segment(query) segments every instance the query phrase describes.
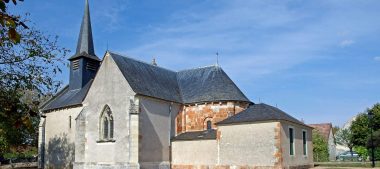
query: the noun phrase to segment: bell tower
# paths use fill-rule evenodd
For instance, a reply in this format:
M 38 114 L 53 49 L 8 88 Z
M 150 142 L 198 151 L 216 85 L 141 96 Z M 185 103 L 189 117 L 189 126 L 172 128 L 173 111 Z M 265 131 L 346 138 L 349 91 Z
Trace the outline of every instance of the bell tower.
M 75 55 L 69 58 L 70 64 L 70 72 L 69 89 L 72 90 L 76 89 L 80 89 L 87 84 L 90 80 L 94 78 L 98 69 L 100 65 L 101 60 L 96 56 L 94 48 L 92 33 L 89 5 L 88 0 L 85 0 L 85 6 L 84 15 L 82 21 Z

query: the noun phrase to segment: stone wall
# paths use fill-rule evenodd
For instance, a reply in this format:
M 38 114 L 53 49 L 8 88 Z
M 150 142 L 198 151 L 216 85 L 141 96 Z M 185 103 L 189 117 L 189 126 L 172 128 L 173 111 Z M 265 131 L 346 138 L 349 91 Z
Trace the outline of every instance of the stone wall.
M 138 133 L 132 139 L 131 134 L 139 129 L 131 130 L 131 119 L 130 112 L 131 104 L 136 101 L 135 94 L 129 85 L 114 61 L 110 56 L 106 54 L 101 66 L 83 103 L 85 108 L 83 112 L 85 117 L 85 132 L 84 136 L 85 144 L 82 144 L 78 150 L 85 150 L 83 151 L 76 151 L 83 154 L 75 154 L 79 157 L 76 161 L 76 168 L 93 168 L 89 166 L 110 165 L 125 166 L 128 164 L 134 164 L 138 163 L 138 144 L 131 144 L 136 142 L 134 138 L 138 138 Z M 103 110 L 106 105 L 111 109 L 113 118 L 114 128 L 114 133 L 113 142 L 105 142 L 100 139 L 100 117 Z M 134 120 L 138 123 L 138 117 Z
M 74 161 L 74 156 L 75 148 L 74 150 L 75 130 L 75 119 L 76 117 L 82 109 L 82 107 L 76 107 L 74 108 L 62 109 L 46 113 L 44 138 L 43 139 L 41 135 L 41 141 L 44 139 L 44 151 L 45 151 L 44 158 L 44 164 L 45 168 L 72 168 L 72 164 Z
M 332 129 L 331 128 L 328 140 L 329 157 L 330 162 L 331 161 L 335 161 L 336 159 L 336 146 L 333 133 Z
M 172 169 L 201 169 L 205 168 L 212 169 L 246 169 L 250 168 L 273 169 L 304 169 L 313 167 L 311 135 L 307 134 L 307 155 L 303 157 L 302 131 L 306 131 L 307 133 L 311 133 L 311 129 L 305 126 L 283 121 L 267 121 L 259 123 L 246 123 L 230 125 L 224 125 L 218 126 L 218 135 L 216 140 L 202 140 L 180 141 L 174 141 L 172 145 L 173 160 L 172 163 Z M 287 131 L 288 127 L 293 127 L 295 132 L 295 156 L 289 156 L 289 140 Z
M 191 164 L 196 166 L 198 165 L 200 166 L 213 165 L 217 164 L 218 154 L 218 148 L 217 150 L 218 145 L 217 140 L 195 140 L 191 141 L 176 141 L 172 142 L 172 165 L 177 167 Z
M 205 130 L 207 127 L 207 120 L 211 120 L 212 124 L 212 128 L 216 128 L 215 122 L 216 123 L 236 114 L 246 109 L 249 104 L 245 102 L 210 102 L 212 103 L 195 104 L 182 106 L 181 110 L 178 114 L 176 118 L 176 135 L 184 132 Z
M 170 164 L 170 139 L 173 134 L 174 130 L 172 125 L 175 115 L 179 112 L 180 105 L 178 104 L 165 101 L 148 97 L 140 96 L 139 132 L 139 163 L 141 168 L 146 169 L 167 168 L 169 168 Z
M 233 125 L 219 126 L 218 127 L 221 133 L 220 140 L 220 146 L 219 164 L 222 165 L 251 166 L 258 166 L 267 167 L 274 166 L 280 159 L 274 156 L 278 150 L 275 144 L 275 134 L 278 122 L 269 122 L 267 123 L 262 123 L 240 124 Z
M 281 122 L 281 148 L 283 160 L 282 165 L 285 168 L 311 168 L 309 167 L 313 165 L 313 151 L 312 136 L 312 132 L 311 128 L 301 125 L 285 121 Z M 292 127 L 294 130 L 294 134 L 295 138 L 294 141 L 294 145 L 295 155 L 290 155 L 289 131 L 289 127 Z M 306 131 L 307 133 L 307 154 L 303 156 L 303 148 L 302 131 Z

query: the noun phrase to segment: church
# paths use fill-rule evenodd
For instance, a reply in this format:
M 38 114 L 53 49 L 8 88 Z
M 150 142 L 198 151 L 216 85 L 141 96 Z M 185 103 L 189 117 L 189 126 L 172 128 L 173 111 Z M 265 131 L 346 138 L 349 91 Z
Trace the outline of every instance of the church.
M 313 166 L 312 128 L 277 108 L 263 103 L 254 103 L 250 101 L 219 65 L 176 71 L 158 66 L 155 62 L 148 63 L 110 51 L 106 51 L 102 60 L 96 55 L 93 40 L 88 0 L 86 0 L 85 8 L 75 54 L 69 58 L 70 66 L 69 84 L 40 107 L 41 120 L 39 126 L 39 168 L 54 169 L 115 169 L 232 169 L 265 168 L 271 169 L 308 168 Z

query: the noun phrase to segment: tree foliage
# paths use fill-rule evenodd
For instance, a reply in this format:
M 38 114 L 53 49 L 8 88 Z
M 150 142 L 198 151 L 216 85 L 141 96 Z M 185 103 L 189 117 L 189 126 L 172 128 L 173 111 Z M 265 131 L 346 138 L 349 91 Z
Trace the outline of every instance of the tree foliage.
M 7 10 L 7 4 L 11 3 L 10 2 L 10 0 L 0 0 L 0 24 L 2 27 L 1 31 L 2 35 L 3 33 L 7 35 L 7 38 L 11 40 L 15 43 L 19 43 L 20 41 L 21 35 L 17 32 L 17 28 L 21 26 L 22 28 L 26 29 L 29 27 L 25 25 L 24 22 L 20 21 L 20 18 L 21 17 L 10 14 Z M 12 0 L 12 2 L 15 6 L 17 4 L 17 0 Z M 5 39 L 0 39 L 0 45 L 2 45 L 4 40 Z M 20 0 L 18 1 L 22 1 L 24 0 Z
M 380 104 L 378 103 L 371 108 L 366 110 L 366 112 L 359 114 L 353 122 L 352 121 L 351 129 L 353 137 L 353 143 L 357 146 L 367 146 L 368 148 L 368 144 L 370 137 L 370 125 L 368 116 L 368 112 L 372 112 L 374 114 L 372 122 L 374 132 L 380 129 Z
M 327 142 L 317 131 L 313 130 L 313 156 L 315 161 L 317 162 L 321 162 L 328 161 L 329 159 L 328 143 Z
M 9 3 L 9 0 L 0 0 L 0 54 L 0 120 L 0 137 L 0 156 L 11 147 L 24 144 L 32 145 L 36 145 L 38 121 L 38 106 L 49 93 L 55 92 L 61 83 L 56 77 L 61 71 L 60 67 L 63 67 L 63 59 L 69 51 L 59 46 L 56 36 L 49 36 L 33 27 L 24 27 L 25 23 L 32 25 L 27 19 L 8 14 L 5 5 Z M 13 35 L 9 33 L 13 28 L 17 34 L 17 39 L 15 40 Z M 11 1 L 16 5 L 16 0 Z
M 353 135 L 350 129 L 343 129 L 343 128 L 337 132 L 336 135 L 336 142 L 341 145 L 348 147 L 350 150 L 351 152 L 354 146 L 353 139 Z

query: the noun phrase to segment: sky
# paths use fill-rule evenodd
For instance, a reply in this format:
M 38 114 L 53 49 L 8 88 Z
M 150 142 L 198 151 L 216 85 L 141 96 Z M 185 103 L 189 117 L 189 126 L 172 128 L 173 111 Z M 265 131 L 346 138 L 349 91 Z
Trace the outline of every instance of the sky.
M 341 126 L 355 115 L 365 110 L 380 101 L 380 1 L 376 0 L 312 0 L 308 1 L 298 0 L 193 0 L 143 0 L 89 0 L 95 48 L 97 55 L 102 58 L 106 49 L 148 62 L 155 58 L 159 66 L 174 70 L 179 70 L 216 64 L 216 52 L 219 52 L 219 64 L 253 103 L 266 103 L 277 107 L 306 123 L 322 123 L 331 122 L 335 125 Z M 11 11 L 19 14 L 30 13 L 29 19 L 34 22 L 34 26 L 47 34 L 59 36 L 59 45 L 71 50 L 69 57 L 74 54 L 84 7 L 84 0 L 56 0 L 42 1 L 26 0 L 15 7 L 10 7 Z M 59 78 L 67 84 L 69 68 L 65 68 L 63 73 Z

